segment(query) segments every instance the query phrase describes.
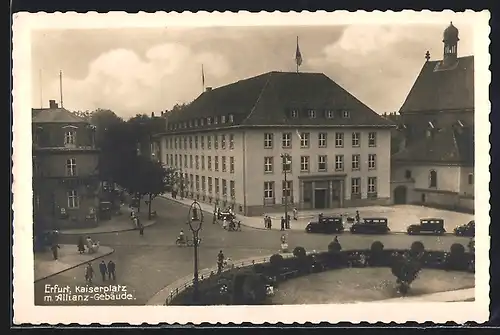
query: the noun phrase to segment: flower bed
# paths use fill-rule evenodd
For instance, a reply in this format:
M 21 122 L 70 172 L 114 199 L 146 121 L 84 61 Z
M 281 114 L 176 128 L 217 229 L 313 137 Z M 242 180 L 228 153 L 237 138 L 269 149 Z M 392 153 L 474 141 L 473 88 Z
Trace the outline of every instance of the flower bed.
M 409 249 L 384 249 L 383 244 L 377 241 L 373 243 L 371 249 L 349 250 L 342 251 L 339 247 L 329 247 L 329 251 L 307 254 L 303 248 L 299 247 L 294 250 L 294 257 L 283 257 L 278 254 L 271 256 L 268 262 L 252 264 L 228 270 L 220 275 L 211 276 L 199 282 L 199 296 L 197 304 L 206 305 L 241 305 L 264 304 L 272 288 L 289 279 L 314 273 L 350 267 L 390 267 L 401 292 L 404 296 L 410 288 L 411 283 L 422 269 L 428 268 L 432 269 L 475 272 L 474 254 L 468 253 L 461 244 L 453 244 L 449 252 L 443 251 L 426 250 L 421 242 L 414 242 Z M 169 305 L 193 305 L 193 288 L 189 287 L 171 299 Z

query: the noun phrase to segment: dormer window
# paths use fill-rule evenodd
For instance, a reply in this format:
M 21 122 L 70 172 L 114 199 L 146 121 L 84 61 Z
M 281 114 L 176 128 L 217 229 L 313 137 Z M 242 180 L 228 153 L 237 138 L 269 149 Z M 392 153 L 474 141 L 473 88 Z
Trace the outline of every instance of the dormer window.
M 315 118 L 316 118 L 316 111 L 312 109 L 308 110 L 308 117 L 312 119 Z
M 196 118 L 194 121 L 194 127 L 197 127 L 198 125 L 198 121 Z
M 184 127 L 186 130 L 187 126 L 187 122 L 184 122 Z
M 342 117 L 348 119 L 346 118 L 350 118 L 350 111 L 346 110 L 345 109 L 342 113 Z
M 328 119 L 330 119 L 334 118 L 334 111 L 330 110 L 327 110 L 325 113 L 325 117 Z
M 219 116 L 215 116 L 214 119 L 214 124 L 218 124 L 218 120 L 219 122 L 218 117 Z
M 212 118 L 211 117 L 207 117 L 207 125 L 211 125 L 212 123 Z
M 223 115 L 221 117 L 221 123 L 224 124 L 226 123 L 226 117 L 227 116 Z
M 292 109 L 290 112 L 290 117 L 293 118 L 298 118 L 298 116 L 299 114 L 297 109 Z
M 228 118 L 228 122 L 231 123 L 235 122 L 234 121 L 234 115 L 233 114 L 229 114 Z
M 72 130 L 67 130 L 65 131 L 64 144 L 66 147 L 70 147 L 75 146 L 76 142 L 75 137 L 76 137 L 76 133 L 75 130 L 70 129 Z
M 204 126 L 204 119 L 200 119 L 200 126 Z

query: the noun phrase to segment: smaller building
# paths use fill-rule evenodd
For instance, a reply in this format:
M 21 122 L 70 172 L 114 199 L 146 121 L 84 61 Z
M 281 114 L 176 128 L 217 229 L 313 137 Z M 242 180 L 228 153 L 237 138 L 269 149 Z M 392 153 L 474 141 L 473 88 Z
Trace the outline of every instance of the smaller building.
M 32 110 L 33 169 L 34 211 L 35 231 L 67 227 L 74 227 L 93 226 L 97 224 L 97 218 L 99 183 L 97 167 L 98 163 L 99 152 L 95 144 L 95 128 L 86 120 L 58 106 L 55 101 L 51 99 L 49 108 L 37 109 Z

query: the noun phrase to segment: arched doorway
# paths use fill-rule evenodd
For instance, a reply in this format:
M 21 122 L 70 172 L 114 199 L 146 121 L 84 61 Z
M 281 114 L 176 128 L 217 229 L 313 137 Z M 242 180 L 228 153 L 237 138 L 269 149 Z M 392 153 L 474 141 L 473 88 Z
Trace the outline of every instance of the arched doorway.
M 407 187 L 405 186 L 399 186 L 395 188 L 394 193 L 394 203 L 397 204 L 406 204 L 407 202 Z

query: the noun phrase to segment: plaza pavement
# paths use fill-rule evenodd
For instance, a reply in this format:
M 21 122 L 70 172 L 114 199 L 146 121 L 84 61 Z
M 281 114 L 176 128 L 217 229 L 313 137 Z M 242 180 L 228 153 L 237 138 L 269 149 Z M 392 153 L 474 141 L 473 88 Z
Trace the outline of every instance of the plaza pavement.
M 448 233 L 452 233 L 455 227 L 465 224 L 474 219 L 474 215 L 446 210 L 414 205 L 395 205 L 393 206 L 371 206 L 356 208 L 350 208 L 328 209 L 324 211 L 299 211 L 297 220 L 291 220 L 290 228 L 293 230 L 304 231 L 307 225 L 311 220 L 315 220 L 320 213 L 327 215 L 343 215 L 344 218 L 349 217 L 354 217 L 357 209 L 359 211 L 361 218 L 374 217 L 383 217 L 388 219 L 388 224 L 391 232 L 398 233 L 406 233 L 408 226 L 412 224 L 418 224 L 420 219 L 425 218 L 442 218 L 445 222 L 445 229 Z M 266 230 L 264 226 L 263 216 L 253 217 L 244 216 L 240 214 L 236 214 L 236 218 L 241 221 L 241 225 L 258 229 Z M 282 213 L 268 213 L 272 220 L 272 230 L 280 230 Z M 164 194 L 163 198 L 189 206 L 194 201 L 190 199 L 172 198 L 171 194 Z M 203 211 L 213 214 L 214 207 L 208 204 L 199 202 Z M 347 231 L 350 227 L 350 223 L 344 222 Z M 292 210 L 288 214 L 292 216 Z M 212 221 L 212 215 L 208 218 Z
M 89 235 L 107 233 L 113 233 L 133 230 L 137 230 L 130 218 L 130 211 L 127 206 L 122 206 L 121 211 L 122 215 L 113 216 L 110 220 L 100 221 L 98 227 L 84 228 L 62 229 L 58 233 L 65 235 Z M 149 220 L 147 219 L 148 213 L 146 207 L 145 211 L 138 213 L 139 217 L 140 217 L 144 227 L 150 227 L 156 223 L 156 219 Z
M 98 252 L 91 254 L 86 253 L 82 254 L 78 252 L 76 243 L 73 245 L 61 244 L 58 253 L 58 259 L 54 261 L 52 252 L 48 250 L 44 252 L 38 252 L 34 254 L 34 278 L 35 282 L 51 277 L 79 266 L 111 254 L 114 252 L 114 249 L 106 246 L 100 246 Z M 98 271 L 95 267 L 94 270 Z
M 455 290 L 428 294 L 411 297 L 402 297 L 384 300 L 382 301 L 373 301 L 376 302 L 392 303 L 409 302 L 457 302 L 474 301 L 475 297 L 475 288 L 467 288 L 465 289 Z

